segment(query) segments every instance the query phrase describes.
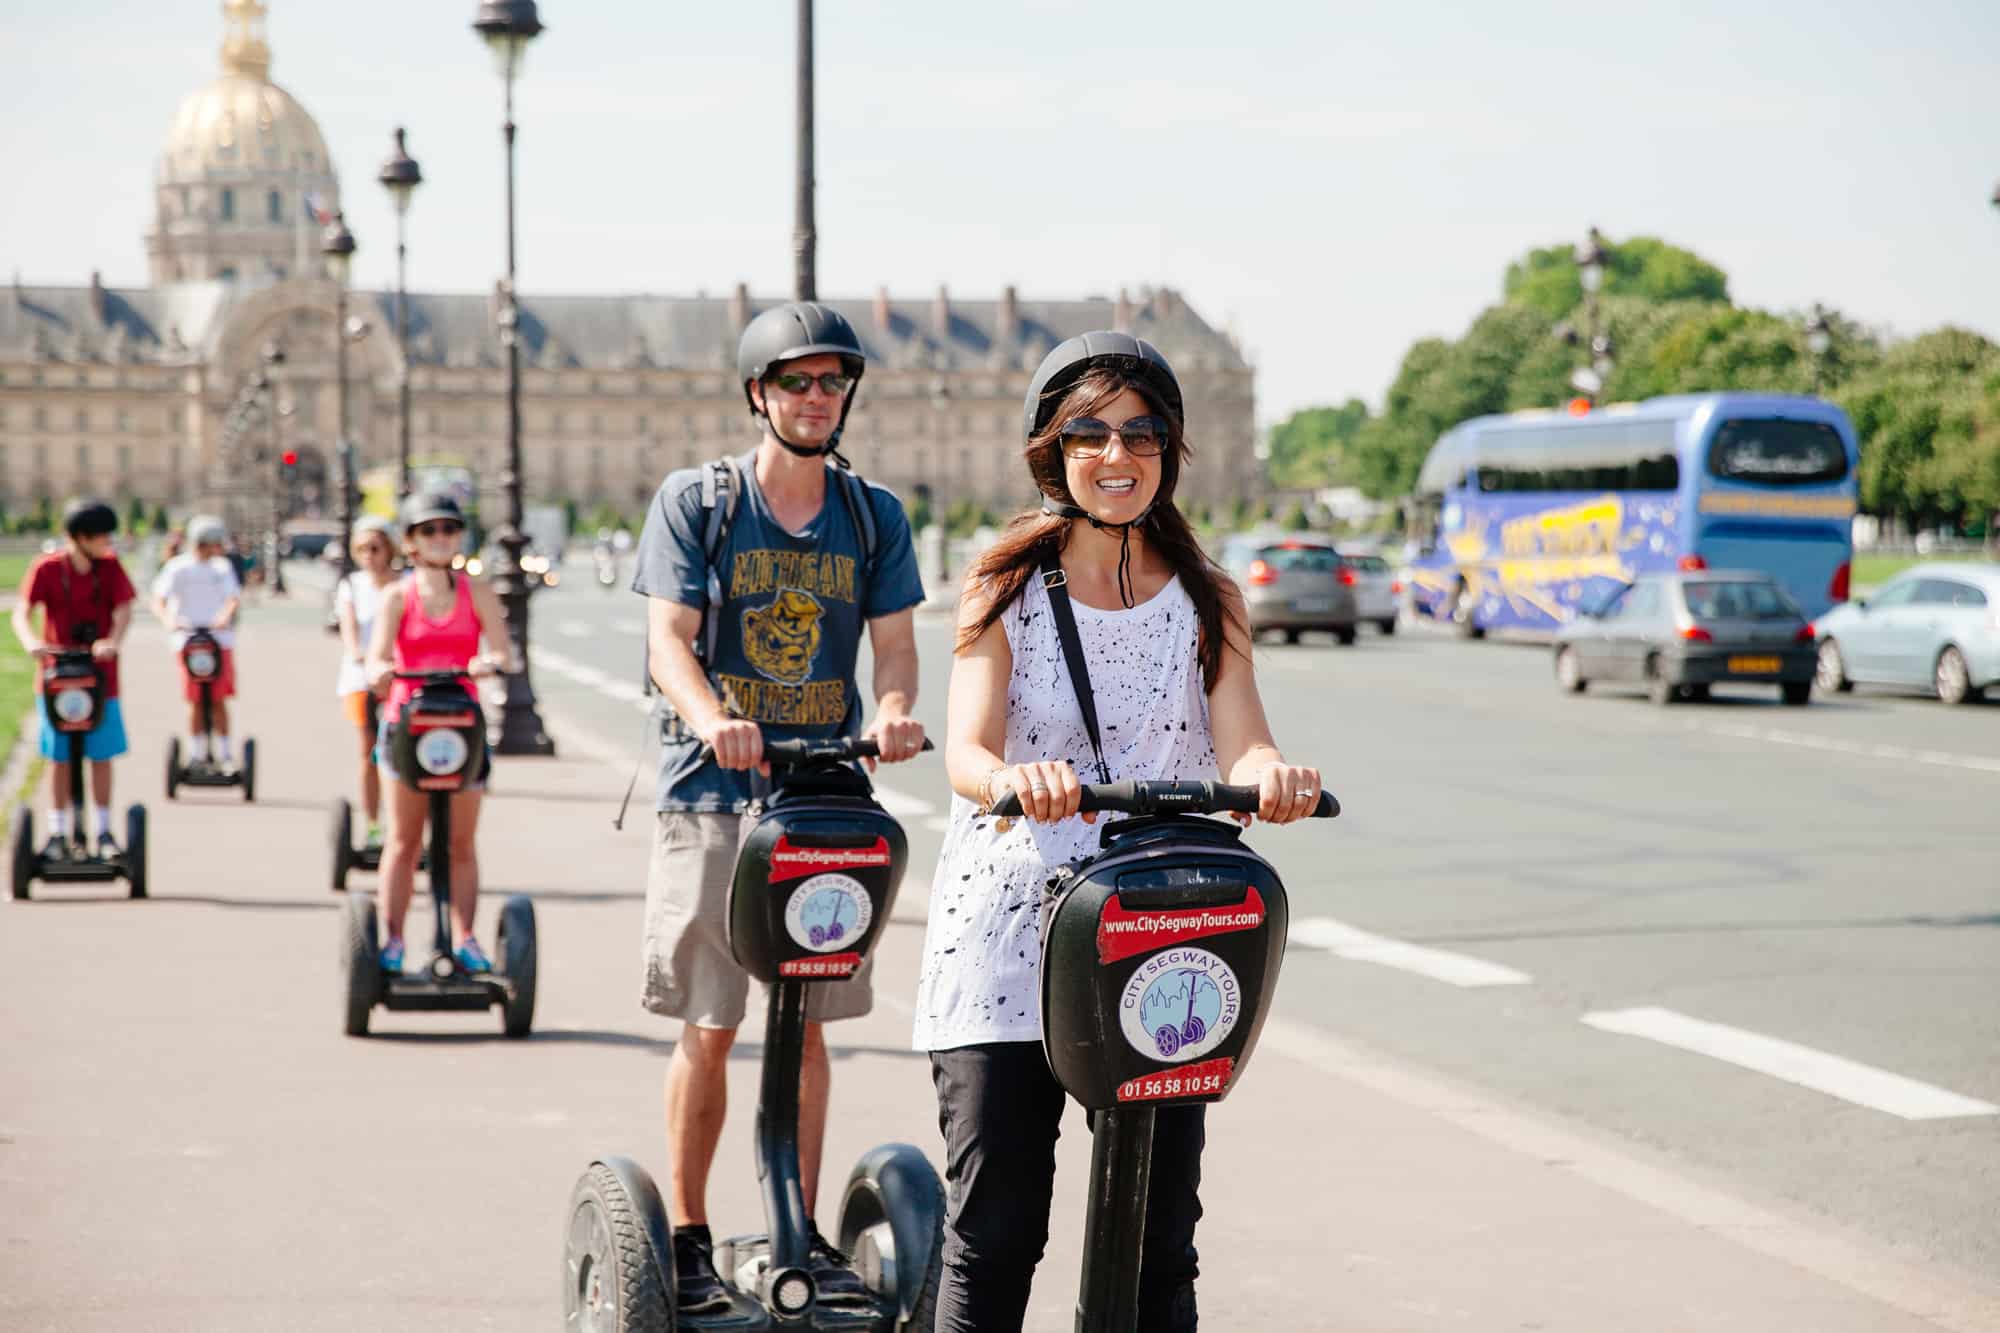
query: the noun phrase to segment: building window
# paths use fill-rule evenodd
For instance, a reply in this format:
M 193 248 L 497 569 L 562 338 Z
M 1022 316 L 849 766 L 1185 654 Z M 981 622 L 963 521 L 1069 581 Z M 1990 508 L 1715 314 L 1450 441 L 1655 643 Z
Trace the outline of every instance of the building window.
M 267 220 L 274 223 L 283 222 L 281 194 L 274 190 L 267 193 Z
M 642 414 L 636 418 L 636 433 L 643 435 L 649 430 L 649 419 L 646 415 Z
M 177 431 L 182 430 L 184 420 L 182 408 L 176 406 L 170 410 L 168 421 L 171 429 Z
M 130 446 L 120 446 L 117 450 L 117 467 L 121 476 L 129 475 L 131 470 L 132 452 Z
M 87 444 L 78 446 L 77 453 L 77 466 L 79 475 L 87 476 L 91 468 L 91 453 L 90 448 Z
M 131 419 L 129 411 L 121 409 L 116 413 L 117 429 L 122 432 L 131 430 Z
M 33 409 L 32 418 L 33 427 L 38 430 L 47 429 L 47 417 L 46 410 L 42 407 L 38 406 Z
M 232 189 L 224 188 L 220 194 L 220 219 L 225 222 L 233 221 L 235 216 L 234 193 Z
M 562 433 L 565 428 L 565 421 L 562 413 L 558 412 L 552 414 L 550 419 L 551 423 L 550 429 L 554 433 Z
M 78 408 L 75 415 L 75 426 L 78 431 L 86 431 L 89 427 L 89 421 L 87 409 Z

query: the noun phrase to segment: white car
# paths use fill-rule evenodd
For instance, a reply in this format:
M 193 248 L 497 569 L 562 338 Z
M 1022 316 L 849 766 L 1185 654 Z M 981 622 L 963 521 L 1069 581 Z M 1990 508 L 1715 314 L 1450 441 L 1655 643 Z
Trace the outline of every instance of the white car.
M 1900 572 L 1868 599 L 1840 604 L 1813 623 L 1818 645 L 1818 686 L 1823 695 L 1851 689 L 1855 683 L 1910 686 L 1931 691 L 1948 704 L 1976 701 L 1986 689 L 2000 684 L 2000 563 L 1925 563 Z
M 1375 623 L 1383 635 L 1395 633 L 1401 588 L 1390 565 L 1382 556 L 1373 554 L 1351 554 L 1342 552 L 1340 580 L 1353 588 L 1356 602 L 1356 620 Z

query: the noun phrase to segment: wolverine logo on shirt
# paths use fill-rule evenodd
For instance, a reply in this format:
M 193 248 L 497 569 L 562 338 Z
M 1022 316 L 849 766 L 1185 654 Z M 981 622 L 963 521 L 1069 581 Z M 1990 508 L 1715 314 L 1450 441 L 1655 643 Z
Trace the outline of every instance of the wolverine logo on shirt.
M 821 619 L 825 610 L 816 598 L 794 588 L 787 588 L 765 606 L 746 608 L 741 617 L 743 653 L 758 673 L 783 684 L 796 685 L 806 680 L 822 641 Z

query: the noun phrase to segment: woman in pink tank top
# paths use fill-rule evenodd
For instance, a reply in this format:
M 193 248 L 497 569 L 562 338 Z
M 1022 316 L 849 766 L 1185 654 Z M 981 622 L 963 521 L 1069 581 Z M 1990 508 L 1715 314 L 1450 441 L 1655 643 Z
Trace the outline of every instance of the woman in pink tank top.
M 385 971 L 401 972 L 404 952 L 403 928 L 414 885 L 415 868 L 427 822 L 428 795 L 404 784 L 389 763 L 389 732 L 417 687 L 411 682 L 394 680 L 394 672 L 465 669 L 468 690 L 473 676 L 509 669 L 508 648 L 499 601 L 491 587 L 451 568 L 466 526 L 461 510 L 449 496 L 420 495 L 405 502 L 402 524 L 410 574 L 385 591 L 374 623 L 367 670 L 371 690 L 385 696 L 377 748 L 389 821 L 381 866 Z M 451 796 L 451 932 L 456 960 L 468 973 L 492 970 L 473 932 L 478 886 L 475 836 L 482 795 L 476 784 Z

